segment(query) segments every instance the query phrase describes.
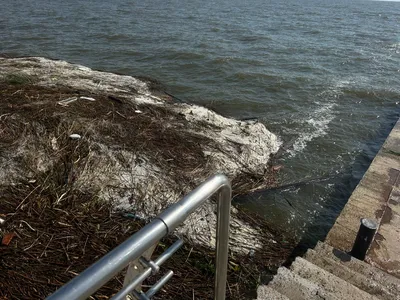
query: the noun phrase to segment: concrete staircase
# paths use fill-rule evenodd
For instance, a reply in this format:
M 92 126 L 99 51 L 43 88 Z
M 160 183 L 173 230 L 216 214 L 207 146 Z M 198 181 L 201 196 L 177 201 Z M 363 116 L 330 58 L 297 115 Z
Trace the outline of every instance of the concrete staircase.
M 392 276 L 383 271 L 355 258 L 324 243 L 319 242 L 314 250 L 309 249 L 304 257 L 297 257 L 289 269 L 283 267 L 279 268 L 278 272 L 273 279 L 268 285 L 260 286 L 257 292 L 259 300 L 269 299 L 284 300 L 316 299 L 337 300 L 341 299 L 346 300 L 354 299 L 355 300 L 369 299 L 400 300 L 400 279 Z

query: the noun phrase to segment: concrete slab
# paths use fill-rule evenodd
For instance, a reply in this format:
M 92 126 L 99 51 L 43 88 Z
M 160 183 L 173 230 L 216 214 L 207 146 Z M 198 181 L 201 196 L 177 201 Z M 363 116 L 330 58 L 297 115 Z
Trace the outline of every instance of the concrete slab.
M 382 179 L 389 182 L 388 177 L 391 175 L 387 172 L 391 169 L 399 170 L 400 168 L 400 164 L 399 155 L 394 154 L 390 152 L 385 151 L 381 149 L 374 159 L 370 166 L 370 171 L 379 174 L 380 174 L 384 177 Z
M 277 291 L 270 287 L 265 285 L 261 285 L 263 286 L 259 286 L 257 290 L 257 300 L 289 300 L 289 298 L 283 295 Z
M 326 242 L 343 251 L 350 251 L 351 249 L 359 228 L 361 218 L 370 218 L 375 219 L 379 222 L 385 208 L 393 187 L 394 186 L 385 182 L 380 182 L 382 176 L 377 173 L 367 171 L 362 180 L 354 191 L 326 238 Z M 393 171 L 389 170 L 387 171 L 391 174 L 385 177 L 388 180 L 394 185 L 396 182 L 398 174 Z M 343 231 L 343 227 L 348 230 Z
M 354 242 L 355 238 L 357 234 L 358 227 L 354 227 L 353 229 L 349 229 L 348 227 L 344 226 L 347 225 L 345 219 L 338 219 L 334 225 L 335 230 L 331 230 L 328 235 L 325 241 L 326 242 L 330 244 L 334 244 L 336 248 L 341 250 L 344 251 L 350 251 Z M 343 222 L 344 225 L 342 225 Z
M 386 171 L 387 176 L 384 176 L 373 171 L 369 169 L 364 175 L 359 184 L 353 192 L 353 193 L 357 193 L 360 188 L 364 193 L 364 197 L 368 196 L 377 200 L 381 202 L 385 202 L 388 198 L 391 192 L 393 186 L 397 179 L 397 169 L 390 169 Z M 352 193 L 351 197 L 354 195 Z
M 390 274 L 399 278 L 400 278 L 400 215 L 390 207 L 388 206 L 384 213 L 381 224 L 373 242 L 367 254 L 366 261 L 386 271 Z
M 316 252 L 322 257 L 331 259 L 362 275 L 363 275 L 369 279 L 374 281 L 386 288 L 396 295 L 400 295 L 400 279 L 397 278 L 380 269 L 373 266 L 365 262 L 359 260 L 342 251 L 335 249 L 329 245 L 325 243 L 319 242 L 314 249 L 315 253 Z
M 354 200 L 347 204 L 343 210 L 341 216 L 337 220 L 338 223 L 345 227 L 349 228 L 357 233 L 362 218 L 368 218 L 375 219 L 381 214 L 380 212 L 385 209 L 385 204 L 379 203 L 381 204 L 373 203 L 365 204 L 365 203 L 357 200 L 351 199 Z
M 337 219 L 334 226 L 329 233 L 326 239 L 326 243 L 333 244 L 337 248 L 344 251 L 349 251 L 351 250 L 357 234 L 358 230 L 360 226 L 360 220 L 363 218 L 368 218 L 375 219 L 380 216 L 385 208 L 385 204 L 374 202 L 367 203 L 358 200 L 354 198 L 351 198 L 348 203 L 342 211 L 341 215 Z
M 385 300 L 391 300 L 396 299 L 397 296 L 389 289 L 375 281 L 351 269 L 344 265 L 325 256 L 321 256 L 320 254 L 310 248 L 305 255 L 304 258 L 308 261 L 336 276 L 347 282 L 372 295 L 380 299 Z
M 345 251 L 350 251 L 356 236 L 359 226 L 359 220 L 362 218 L 371 218 L 378 221 L 379 227 L 373 243 L 367 255 L 366 260 L 372 264 L 400 278 L 400 229 L 400 119 L 396 124 L 360 182 L 349 199 L 346 205 L 326 238 L 325 242 L 331 245 L 335 248 Z
M 291 266 L 291 271 L 296 274 L 309 281 L 321 287 L 326 291 L 334 295 L 340 299 L 357 300 L 361 299 L 370 300 L 375 300 L 379 299 L 364 291 L 319 267 L 300 257 L 297 257 L 293 264 Z
M 270 287 L 282 294 L 293 300 L 334 300 L 341 300 L 317 285 L 305 279 L 283 267 L 280 267 L 278 271 L 273 280 L 269 284 Z
M 365 176 L 363 180 L 353 192 L 351 196 L 353 202 L 354 201 L 361 202 L 365 205 L 381 205 L 387 202 L 388 197 L 392 189 L 392 186 L 382 187 L 380 185 L 379 189 L 375 189 L 371 186 L 374 184 L 375 178 L 371 178 L 372 182 L 371 183 L 365 182 Z
M 395 126 L 392 131 L 388 138 L 386 140 L 383 146 L 384 149 L 391 152 L 400 154 L 400 126 Z
M 391 194 L 389 198 L 388 205 L 392 210 L 399 214 L 400 214 L 400 188 L 398 187 L 394 187 Z

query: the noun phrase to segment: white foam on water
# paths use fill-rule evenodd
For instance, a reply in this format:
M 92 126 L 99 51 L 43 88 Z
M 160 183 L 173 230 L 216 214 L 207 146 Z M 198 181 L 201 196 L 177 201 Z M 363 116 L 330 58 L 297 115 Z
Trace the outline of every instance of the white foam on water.
M 310 114 L 310 117 L 302 122 L 304 128 L 307 128 L 307 130 L 300 133 L 298 138 L 295 142 L 292 149 L 288 152 L 291 156 L 295 156 L 298 153 L 304 150 L 309 142 L 316 138 L 326 135 L 329 127 L 329 124 L 335 117 L 333 110 L 335 103 L 328 103 L 322 105 L 315 110 Z
M 329 125 L 335 117 L 334 107 L 337 105 L 336 102 L 339 97 L 343 94 L 343 90 L 355 82 L 353 80 L 344 78 L 345 79 L 336 79 L 328 88 L 316 95 L 317 101 L 314 103 L 318 106 L 304 119 L 299 121 L 297 128 L 302 130 L 296 134 L 298 134 L 298 138 L 293 145 L 292 149 L 288 151 L 289 155 L 292 157 L 301 152 L 306 148 L 308 143 L 316 138 L 326 135 L 328 132 Z
M 396 54 L 400 53 L 400 42 L 396 42 L 398 43 L 395 43 L 389 46 L 389 50 L 395 52 Z

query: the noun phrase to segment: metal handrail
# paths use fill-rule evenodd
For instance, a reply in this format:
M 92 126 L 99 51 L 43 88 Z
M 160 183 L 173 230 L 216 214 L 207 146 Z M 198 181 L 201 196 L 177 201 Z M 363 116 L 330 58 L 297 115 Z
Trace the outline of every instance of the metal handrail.
M 217 211 L 216 256 L 215 290 L 214 299 L 221 300 L 225 300 L 227 275 L 229 230 L 231 199 L 231 186 L 228 178 L 222 174 L 217 174 L 209 178 L 203 183 L 179 201 L 167 209 L 140 230 L 73 279 L 46 299 L 52 300 L 77 299 L 85 299 L 94 293 L 113 277 L 124 269 L 132 261 L 137 259 L 149 248 L 156 244 L 161 238 L 170 233 L 184 221 L 192 213 L 210 197 L 218 192 Z

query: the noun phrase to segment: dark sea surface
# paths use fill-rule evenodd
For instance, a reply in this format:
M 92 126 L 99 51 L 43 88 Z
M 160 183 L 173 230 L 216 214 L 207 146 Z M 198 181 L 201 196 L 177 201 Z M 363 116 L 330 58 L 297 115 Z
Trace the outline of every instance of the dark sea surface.
M 143 75 L 157 79 L 165 85 L 168 92 L 188 102 L 207 105 L 224 115 L 239 118 L 256 117 L 285 142 L 294 141 L 293 146 L 279 162 L 285 166 L 280 178 L 281 184 L 302 181 L 306 183 L 283 189 L 261 193 L 236 199 L 239 203 L 264 214 L 266 218 L 281 226 L 287 226 L 307 244 L 323 238 L 398 118 L 400 109 L 400 1 L 331 1 L 327 0 L 251 1 L 193 1 L 63 0 L 0 0 L 0 53 L 19 56 L 28 55 L 45 56 L 82 64 L 97 69 L 134 75 Z

